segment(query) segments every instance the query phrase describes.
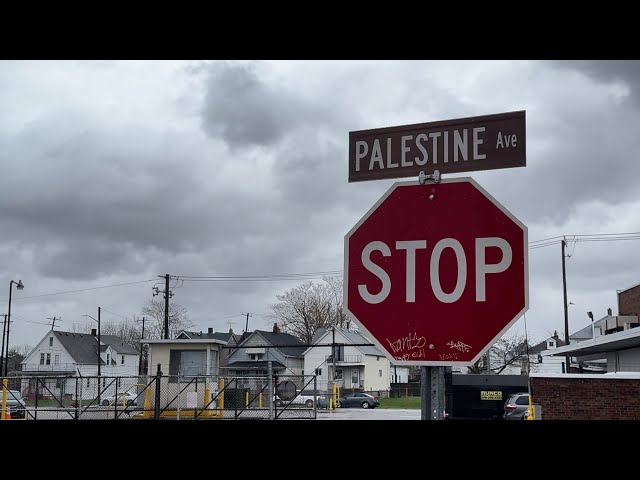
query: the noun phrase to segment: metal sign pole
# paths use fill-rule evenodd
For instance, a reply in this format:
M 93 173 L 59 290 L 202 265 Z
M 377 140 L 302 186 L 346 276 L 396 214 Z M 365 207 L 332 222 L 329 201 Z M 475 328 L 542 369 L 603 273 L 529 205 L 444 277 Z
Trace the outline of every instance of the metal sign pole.
M 432 419 L 437 420 L 444 420 L 445 400 L 445 390 L 444 367 L 433 367 L 432 370 Z
M 431 418 L 430 413 L 432 409 L 432 405 L 430 391 L 430 383 L 431 373 L 432 367 L 423 366 L 421 369 L 421 420 L 430 420 Z

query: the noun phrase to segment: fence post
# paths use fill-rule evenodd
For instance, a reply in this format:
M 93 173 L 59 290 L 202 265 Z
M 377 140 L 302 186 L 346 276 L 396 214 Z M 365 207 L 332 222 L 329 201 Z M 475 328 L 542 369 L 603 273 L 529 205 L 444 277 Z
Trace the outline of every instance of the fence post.
M 160 399 L 161 387 L 160 382 L 163 374 L 161 370 L 161 364 L 158 362 L 157 367 L 155 393 L 154 417 L 155 421 L 160 419 Z
M 268 384 L 268 391 L 269 399 L 268 397 L 269 407 L 269 418 L 271 421 L 274 417 L 274 395 L 273 374 L 272 361 L 268 360 L 268 370 L 267 374 Z
M 78 379 L 76 376 L 75 387 L 75 397 L 76 405 L 75 420 L 79 420 L 79 412 L 81 400 L 78 399 Z
M 38 408 L 38 399 L 39 381 L 40 381 L 37 377 L 36 379 L 35 398 L 35 403 L 34 420 L 38 419 L 37 418 Z

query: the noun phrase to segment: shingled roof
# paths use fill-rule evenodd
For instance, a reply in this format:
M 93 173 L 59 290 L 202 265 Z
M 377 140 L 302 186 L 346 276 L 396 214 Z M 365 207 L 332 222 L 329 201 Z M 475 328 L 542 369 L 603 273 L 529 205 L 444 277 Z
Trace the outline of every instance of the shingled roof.
M 80 333 L 57 331 L 53 332 L 66 350 L 76 363 L 89 365 L 93 364 L 97 364 L 98 357 L 97 352 L 97 339 L 94 335 Z M 102 359 L 100 364 L 104 365 L 105 363 Z
M 302 357 L 303 352 L 308 348 L 299 340 L 295 337 L 289 334 L 280 332 L 276 333 L 269 331 L 256 330 L 254 333 L 258 333 L 271 345 L 277 346 L 278 350 L 286 356 L 295 357 Z
M 114 350 L 119 354 L 127 354 L 138 355 L 140 352 L 130 345 L 124 342 L 122 338 L 115 335 L 101 335 L 100 339 L 102 343 L 110 345 L 113 350 Z
M 58 331 L 53 332 L 63 346 L 76 363 L 90 365 L 97 364 L 97 337 L 90 334 L 82 333 Z M 114 335 L 101 335 L 100 340 L 101 341 L 100 350 L 105 351 L 110 345 L 113 350 L 119 354 L 127 354 L 138 355 L 139 353 L 136 349 L 124 342 L 122 338 Z M 104 360 L 101 360 L 101 365 L 105 364 Z
M 204 332 L 197 332 L 182 330 L 178 338 L 181 338 L 183 335 L 189 339 L 214 339 L 223 341 L 227 343 L 233 334 L 233 332 L 216 332 L 212 333 Z

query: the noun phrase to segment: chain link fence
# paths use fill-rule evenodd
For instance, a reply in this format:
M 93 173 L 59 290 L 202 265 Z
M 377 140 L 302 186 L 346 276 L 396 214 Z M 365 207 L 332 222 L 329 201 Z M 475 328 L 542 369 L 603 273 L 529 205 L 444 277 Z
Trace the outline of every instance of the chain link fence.
M 239 377 L 221 376 L 166 376 L 159 373 L 154 376 L 110 377 L 106 376 L 78 377 L 11 377 L 4 380 L 0 398 L 5 418 L 30 420 L 137 419 L 205 420 L 214 419 L 316 419 L 318 408 L 326 408 L 330 393 L 316 391 L 316 377 L 312 375 L 272 376 Z

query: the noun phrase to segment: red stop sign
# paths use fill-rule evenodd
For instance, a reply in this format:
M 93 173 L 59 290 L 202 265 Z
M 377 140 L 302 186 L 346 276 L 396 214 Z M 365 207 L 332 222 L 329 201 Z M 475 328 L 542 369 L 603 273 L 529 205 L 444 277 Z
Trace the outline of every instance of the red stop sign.
M 441 366 L 452 365 L 471 365 L 528 309 L 528 267 L 527 228 L 471 178 L 457 178 L 422 185 L 417 182 L 396 182 L 350 231 L 345 237 L 344 301 L 349 314 L 394 364 Z

